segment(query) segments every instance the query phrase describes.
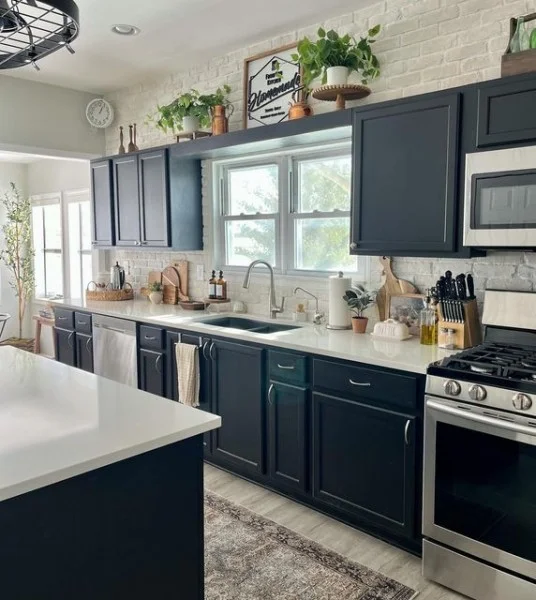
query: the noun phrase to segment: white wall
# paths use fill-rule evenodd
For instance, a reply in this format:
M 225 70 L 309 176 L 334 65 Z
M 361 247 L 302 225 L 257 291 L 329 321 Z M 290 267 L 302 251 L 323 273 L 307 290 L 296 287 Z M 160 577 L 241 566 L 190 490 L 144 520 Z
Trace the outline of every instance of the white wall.
M 2 340 L 12 336 L 18 336 L 18 302 L 12 289 L 9 284 L 10 278 L 9 272 L 2 261 L 0 264 L 0 312 L 11 314 L 12 318 L 7 325 Z M 23 164 L 5 163 L 0 163 L 0 194 L 2 198 L 9 189 L 11 182 L 15 183 L 19 189 L 23 194 L 27 194 L 27 166 Z M 32 309 L 29 305 L 27 312 L 23 334 L 25 336 L 29 336 L 31 329 L 30 322 Z M 0 208 L 0 228 L 5 224 L 5 212 L 2 205 Z M 3 233 L 0 231 L 0 248 L 5 248 L 5 239 Z
M 85 157 L 98 156 L 104 154 L 104 132 L 91 127 L 85 116 L 86 105 L 95 96 L 92 94 L 15 78 L 0 74 L 0 149 L 42 154 Z

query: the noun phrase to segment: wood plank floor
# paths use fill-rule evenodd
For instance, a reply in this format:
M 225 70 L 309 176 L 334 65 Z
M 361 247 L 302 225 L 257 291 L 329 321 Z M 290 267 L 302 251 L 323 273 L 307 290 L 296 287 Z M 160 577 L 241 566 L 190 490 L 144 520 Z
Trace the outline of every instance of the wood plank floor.
M 418 600 L 459 600 L 465 598 L 442 587 L 427 581 L 421 576 L 421 562 L 418 558 L 388 544 L 270 491 L 209 465 L 205 465 L 205 488 L 260 515 L 270 519 L 346 557 L 400 582 L 419 592 Z

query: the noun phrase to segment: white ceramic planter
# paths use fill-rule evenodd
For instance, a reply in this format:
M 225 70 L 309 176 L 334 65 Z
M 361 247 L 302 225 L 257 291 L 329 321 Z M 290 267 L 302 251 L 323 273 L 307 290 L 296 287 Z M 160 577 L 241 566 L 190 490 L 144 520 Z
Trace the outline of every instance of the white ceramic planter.
M 163 293 L 161 292 L 151 292 L 149 295 L 149 300 L 154 304 L 161 304 L 163 300 Z
M 184 116 L 182 122 L 183 132 L 188 133 L 194 132 L 200 130 L 200 125 L 198 117 Z
M 327 85 L 344 85 L 348 83 L 349 71 L 348 67 L 337 66 L 332 67 L 328 67 L 326 70 L 327 78 Z

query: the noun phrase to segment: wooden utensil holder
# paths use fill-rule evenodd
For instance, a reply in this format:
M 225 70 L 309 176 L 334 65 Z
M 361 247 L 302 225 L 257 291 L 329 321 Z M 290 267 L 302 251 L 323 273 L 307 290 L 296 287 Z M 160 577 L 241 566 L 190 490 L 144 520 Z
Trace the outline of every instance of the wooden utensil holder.
M 477 345 L 482 342 L 482 331 L 478 309 L 476 300 L 465 301 L 463 305 L 465 319 L 464 323 L 458 323 L 444 320 L 444 315 L 442 314 L 440 305 L 438 305 L 438 311 L 439 319 L 438 326 L 439 330 L 438 335 L 438 344 L 440 347 L 444 345 L 446 334 L 442 331 L 445 329 L 450 329 L 455 331 L 455 349 L 466 349 Z

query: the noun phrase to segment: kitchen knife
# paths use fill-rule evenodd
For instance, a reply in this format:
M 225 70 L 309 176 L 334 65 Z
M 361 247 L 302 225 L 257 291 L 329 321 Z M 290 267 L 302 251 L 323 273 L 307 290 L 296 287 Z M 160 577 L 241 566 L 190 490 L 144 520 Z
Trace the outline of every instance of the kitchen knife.
M 466 279 L 464 274 L 461 274 L 456 277 L 456 285 L 458 294 L 458 298 L 462 301 L 465 301 L 467 298 Z
M 475 297 L 474 288 L 474 281 L 473 277 L 470 273 L 466 278 L 467 282 L 467 286 L 469 295 L 467 300 L 473 300 L 477 297 Z

